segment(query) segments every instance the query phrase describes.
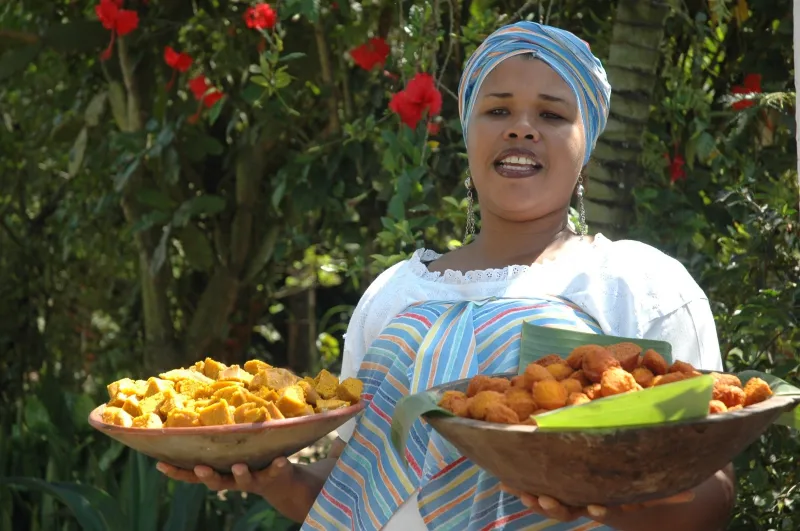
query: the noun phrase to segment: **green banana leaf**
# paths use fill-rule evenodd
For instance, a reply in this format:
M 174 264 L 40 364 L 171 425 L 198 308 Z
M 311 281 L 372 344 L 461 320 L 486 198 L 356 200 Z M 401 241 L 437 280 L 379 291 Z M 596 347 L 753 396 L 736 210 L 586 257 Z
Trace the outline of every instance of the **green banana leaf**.
M 522 373 L 527 365 L 550 354 L 555 354 L 565 358 L 577 347 L 588 344 L 607 346 L 623 342 L 633 343 L 641 347 L 644 351 L 652 349 L 659 353 L 670 365 L 673 361 L 671 345 L 667 342 L 654 340 L 620 337 L 607 335 L 587 333 L 550 327 L 540 326 L 525 322 L 522 326 L 519 361 L 520 373 Z

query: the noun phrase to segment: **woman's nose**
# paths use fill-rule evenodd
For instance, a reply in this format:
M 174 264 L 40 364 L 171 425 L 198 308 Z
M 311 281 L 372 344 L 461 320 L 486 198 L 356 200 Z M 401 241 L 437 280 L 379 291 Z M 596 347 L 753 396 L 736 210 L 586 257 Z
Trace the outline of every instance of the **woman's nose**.
M 507 139 L 514 139 L 523 138 L 527 140 L 531 140 L 537 142 L 541 139 L 540 134 L 536 128 L 526 119 L 519 119 L 506 130 L 505 137 Z

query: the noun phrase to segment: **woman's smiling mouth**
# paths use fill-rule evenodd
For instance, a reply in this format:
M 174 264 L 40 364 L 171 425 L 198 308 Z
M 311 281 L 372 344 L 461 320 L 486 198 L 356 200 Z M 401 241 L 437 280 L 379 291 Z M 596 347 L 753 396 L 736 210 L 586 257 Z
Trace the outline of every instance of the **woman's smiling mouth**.
M 532 151 L 518 148 L 514 148 L 504 151 L 498 158 L 494 164 L 495 171 L 501 176 L 509 178 L 523 178 L 533 176 L 537 174 L 543 169 L 543 165 Z

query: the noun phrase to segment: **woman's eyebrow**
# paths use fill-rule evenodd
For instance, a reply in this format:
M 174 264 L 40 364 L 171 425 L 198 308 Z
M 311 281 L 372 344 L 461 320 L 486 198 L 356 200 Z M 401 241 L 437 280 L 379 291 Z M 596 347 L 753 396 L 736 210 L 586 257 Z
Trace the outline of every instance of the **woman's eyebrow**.
M 557 96 L 549 94 L 543 93 L 538 94 L 538 98 L 546 101 L 560 103 L 568 104 L 569 102 L 564 98 Z M 513 93 L 507 92 L 492 92 L 494 93 L 489 93 L 484 96 L 486 98 L 490 98 L 506 99 L 514 97 Z

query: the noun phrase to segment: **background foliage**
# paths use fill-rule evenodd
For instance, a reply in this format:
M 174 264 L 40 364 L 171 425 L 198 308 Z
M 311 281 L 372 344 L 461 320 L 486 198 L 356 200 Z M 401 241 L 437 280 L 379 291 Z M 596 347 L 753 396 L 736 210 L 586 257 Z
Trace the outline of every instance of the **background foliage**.
M 266 504 L 230 493 L 221 497 L 199 488 L 165 482 L 148 461 L 93 433 L 84 420 L 110 379 L 188 363 L 207 354 L 233 363 L 257 356 L 302 371 L 337 366 L 343 327 L 361 291 L 375 274 L 421 245 L 442 250 L 459 245 L 464 226 L 463 149 L 455 96 L 462 63 L 479 41 L 500 24 L 526 16 L 572 30 L 590 42 L 596 55 L 624 62 L 630 46 L 618 36 L 631 2 L 466 0 L 340 2 L 291 0 L 274 5 L 280 22 L 273 31 L 248 28 L 242 17 L 250 3 L 231 0 L 126 0 L 124 7 L 138 11 L 139 27 L 116 42 L 110 60 L 99 60 L 111 34 L 97 20 L 92 0 L 17 0 L 0 6 L 0 408 L 0 529 L 21 529 L 290 529 Z M 663 32 L 653 73 L 631 72 L 646 80 L 647 91 L 623 91 L 625 72 L 617 69 L 612 109 L 621 123 L 633 115 L 621 107 L 629 97 L 645 106 L 641 140 L 621 146 L 608 131 L 608 149 L 635 153 L 634 182 L 624 181 L 607 162 L 588 189 L 594 200 L 590 225 L 612 235 L 644 240 L 681 259 L 711 297 L 727 367 L 762 369 L 798 383 L 800 243 L 798 239 L 791 3 L 774 0 L 689 0 L 649 13 L 650 21 Z M 799 435 L 775 426 L 738 460 L 739 498 L 731 530 L 800 529 L 797 467 L 791 461 L 800 451 Z M 389 100 L 416 72 L 434 73 L 445 103 L 439 116 L 410 130 L 388 111 Z M 385 63 L 365 71 L 347 53 L 377 36 L 391 47 Z M 206 108 L 187 83 L 202 74 L 224 97 Z M 167 45 L 194 58 L 187 72 L 175 72 L 162 58 Z M 624 202 L 607 201 L 601 193 L 604 182 L 622 191 Z

